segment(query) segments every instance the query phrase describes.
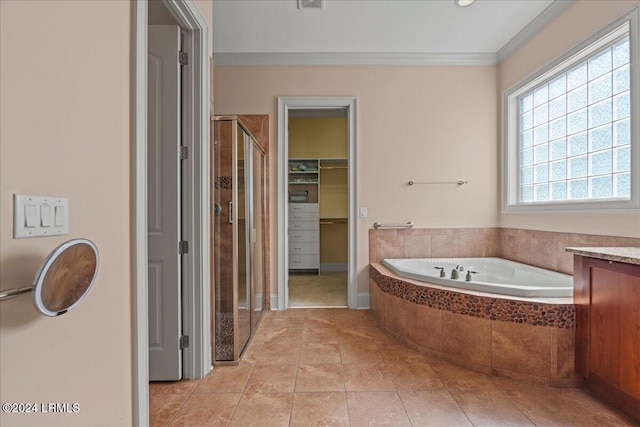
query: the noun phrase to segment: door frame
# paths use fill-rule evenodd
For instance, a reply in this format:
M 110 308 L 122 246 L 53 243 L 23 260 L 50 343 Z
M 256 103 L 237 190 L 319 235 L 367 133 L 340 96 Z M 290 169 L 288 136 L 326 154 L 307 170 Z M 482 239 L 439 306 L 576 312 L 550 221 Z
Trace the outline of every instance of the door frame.
M 184 163 L 183 202 L 183 238 L 189 241 L 189 253 L 183 256 L 183 331 L 190 336 L 190 343 L 183 353 L 183 370 L 185 378 L 196 379 L 204 377 L 211 369 L 210 300 L 210 221 L 209 204 L 210 148 L 209 52 L 208 29 L 206 21 L 192 0 L 163 0 L 164 4 L 191 39 L 189 57 L 192 64 L 187 106 L 190 116 L 186 124 L 193 138 L 187 142 L 190 158 Z M 132 13 L 132 130 L 132 195 L 132 301 L 132 339 L 133 385 L 132 393 L 133 425 L 145 426 L 149 423 L 148 354 L 148 301 L 147 188 L 147 54 L 148 32 L 148 0 L 131 1 Z
M 357 290 L 358 286 L 356 270 L 357 262 L 357 168 L 357 97 L 278 97 L 278 161 L 280 165 L 278 169 L 278 274 L 278 310 L 284 310 L 288 309 L 288 240 L 287 236 L 288 224 L 287 169 L 288 155 L 288 132 L 289 110 L 310 109 L 328 109 L 345 108 L 347 112 L 348 134 L 348 175 L 349 179 L 348 198 L 348 280 L 347 293 L 348 307 L 354 309 L 358 308 Z

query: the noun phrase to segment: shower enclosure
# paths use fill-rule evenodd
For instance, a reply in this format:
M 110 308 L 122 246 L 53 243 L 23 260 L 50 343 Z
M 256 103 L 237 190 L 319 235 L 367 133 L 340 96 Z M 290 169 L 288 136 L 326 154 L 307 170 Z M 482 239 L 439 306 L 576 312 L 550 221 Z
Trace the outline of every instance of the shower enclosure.
M 212 120 L 213 136 L 213 184 L 214 191 L 213 204 L 213 290 L 215 313 L 214 320 L 214 361 L 219 362 L 237 362 L 257 326 L 264 309 L 266 296 L 265 261 L 266 198 L 265 153 L 245 125 L 235 116 L 219 116 Z

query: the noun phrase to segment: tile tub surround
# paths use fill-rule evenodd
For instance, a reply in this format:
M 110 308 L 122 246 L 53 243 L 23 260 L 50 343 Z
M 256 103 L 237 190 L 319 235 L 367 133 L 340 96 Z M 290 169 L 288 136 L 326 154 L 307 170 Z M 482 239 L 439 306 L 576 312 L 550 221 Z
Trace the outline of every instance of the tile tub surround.
M 547 269 L 567 274 L 573 274 L 573 254 L 566 252 L 566 247 L 640 247 L 640 238 L 595 235 L 585 234 L 552 232 L 518 229 L 500 228 L 500 250 L 501 257 Z
M 546 299 L 526 300 L 482 295 L 481 293 L 452 291 L 437 285 L 427 286 L 415 281 L 397 276 L 381 264 L 370 264 L 370 286 L 371 308 L 381 327 L 410 346 L 429 354 L 482 373 L 521 380 L 537 384 L 559 387 L 573 387 L 581 383 L 574 369 L 575 336 L 574 323 L 574 307 L 572 303 L 558 303 L 564 299 Z
M 369 235 L 369 263 L 379 263 L 386 258 L 432 258 L 467 257 L 498 257 L 566 274 L 573 274 L 573 254 L 564 251 L 568 247 L 593 247 L 597 246 L 614 247 L 640 247 L 640 238 L 619 237 L 506 228 L 426 228 L 378 230 L 371 229 Z

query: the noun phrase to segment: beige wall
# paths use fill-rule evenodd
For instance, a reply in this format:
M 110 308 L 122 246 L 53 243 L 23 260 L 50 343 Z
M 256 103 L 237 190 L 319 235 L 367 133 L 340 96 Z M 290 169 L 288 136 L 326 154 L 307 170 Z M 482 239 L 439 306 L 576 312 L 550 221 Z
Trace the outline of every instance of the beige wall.
M 602 28 L 640 2 L 636 1 L 596 1 L 578 0 L 570 8 L 503 63 L 499 66 L 499 94 L 540 68 Z M 533 214 L 513 213 L 509 214 L 501 213 L 499 225 L 505 227 L 617 236 L 640 237 L 640 214 L 636 213 L 539 213 Z
M 0 285 L 3 289 L 30 284 L 39 266 L 49 252 L 62 242 L 71 238 L 85 237 L 95 241 L 101 256 L 97 280 L 85 300 L 74 310 L 58 318 L 47 318 L 37 313 L 28 294 L 0 303 L 0 393 L 3 402 L 38 402 L 79 403 L 81 412 L 74 414 L 0 414 L 0 425 L 59 426 L 130 426 L 132 419 L 132 347 L 130 221 L 130 3 L 116 1 L 0 1 L 1 56 L 0 161 Z M 13 240 L 12 235 L 12 197 L 14 193 L 63 196 L 70 198 L 70 234 L 66 236 Z
M 130 204 L 131 173 L 130 98 L 131 4 L 125 1 L 24 1 L 2 0 L 0 6 L 0 289 L 30 285 L 39 266 L 49 252 L 62 242 L 75 237 L 85 237 L 94 241 L 100 250 L 100 268 L 95 284 L 86 298 L 76 309 L 58 318 L 47 318 L 37 313 L 28 294 L 0 303 L 0 394 L 3 402 L 34 402 L 79 403 L 80 412 L 73 414 L 0 414 L 0 426 L 124 426 L 132 424 L 132 308 Z M 12 197 L 14 193 L 63 196 L 70 198 L 70 232 L 68 236 L 14 240 L 12 236 Z M 211 26 L 211 1 L 195 0 Z
M 358 222 L 358 258 L 359 292 L 368 292 L 368 279 L 365 268 L 368 263 L 368 230 L 374 222 L 413 222 L 422 227 L 491 227 L 497 225 L 497 194 L 496 67 L 346 66 L 216 66 L 214 114 L 269 114 L 271 122 L 271 193 L 277 195 L 277 151 L 277 96 L 356 96 L 358 101 L 357 131 L 358 147 L 358 206 L 367 206 L 369 217 Z M 467 179 L 470 184 L 462 186 L 407 186 L 407 181 L 437 181 Z M 272 293 L 277 292 L 277 258 L 272 256 Z M 273 196 L 270 207 L 275 219 L 278 200 Z M 274 236 L 271 245 L 271 255 L 277 254 L 277 240 Z M 277 222 L 272 220 L 272 235 L 277 236 Z

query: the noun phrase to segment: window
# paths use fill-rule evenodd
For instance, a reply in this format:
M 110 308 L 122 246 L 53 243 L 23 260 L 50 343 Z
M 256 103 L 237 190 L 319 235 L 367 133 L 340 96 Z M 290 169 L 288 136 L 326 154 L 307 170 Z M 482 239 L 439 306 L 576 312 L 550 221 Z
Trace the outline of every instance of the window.
M 624 25 L 588 41 L 575 52 L 571 52 L 549 68 L 507 92 L 505 96 L 505 133 L 503 139 L 506 146 L 504 175 L 505 197 L 505 210 L 576 209 L 590 210 L 595 209 L 638 208 L 638 172 L 637 101 L 637 86 L 631 82 L 637 80 L 637 66 L 631 66 L 633 53 L 636 48 L 630 36 L 630 23 L 628 18 Z

